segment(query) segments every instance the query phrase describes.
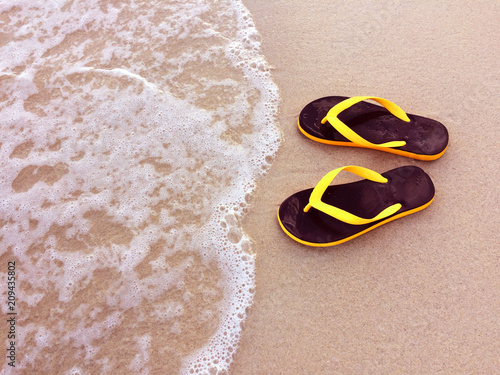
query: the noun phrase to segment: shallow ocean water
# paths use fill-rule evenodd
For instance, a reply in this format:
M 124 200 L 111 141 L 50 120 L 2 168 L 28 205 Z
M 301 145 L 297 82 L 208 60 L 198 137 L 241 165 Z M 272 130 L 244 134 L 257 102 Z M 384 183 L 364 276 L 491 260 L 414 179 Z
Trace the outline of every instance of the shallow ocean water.
M 280 144 L 277 123 L 278 92 L 260 50 L 259 36 L 250 15 L 239 0 L 199 1 L 33 1 L 0 1 L 0 196 L 0 272 L 6 273 L 8 260 L 17 264 L 17 369 L 19 373 L 60 374 L 118 373 L 123 374 L 221 373 L 227 370 L 238 344 L 241 327 L 255 292 L 253 247 L 240 225 L 257 178 L 266 172 Z M 2 374 L 12 370 L 3 364 Z

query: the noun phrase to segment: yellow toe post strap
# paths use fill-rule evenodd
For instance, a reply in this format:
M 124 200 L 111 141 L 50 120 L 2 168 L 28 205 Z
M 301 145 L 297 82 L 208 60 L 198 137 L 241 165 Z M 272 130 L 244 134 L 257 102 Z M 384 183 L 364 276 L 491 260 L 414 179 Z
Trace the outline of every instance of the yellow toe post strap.
M 311 207 L 331 216 L 346 223 L 354 225 L 361 225 L 366 224 L 383 219 L 392 215 L 403 207 L 399 203 L 392 205 L 380 212 L 379 214 L 372 218 L 362 218 L 336 207 L 327 204 L 321 201 L 321 199 L 324 193 L 337 174 L 344 170 L 355 174 L 359 176 L 375 182 L 383 183 L 387 183 L 387 179 L 381 175 L 369 169 L 357 166 L 345 166 L 334 170 L 325 175 L 319 182 L 313 190 L 310 196 L 308 205 L 304 208 L 304 212 L 308 212 Z
M 356 144 L 367 147 L 371 147 L 375 146 L 380 147 L 400 147 L 405 145 L 406 141 L 393 141 L 380 144 L 374 144 L 361 137 L 345 124 L 338 119 L 338 115 L 343 111 L 359 102 L 370 99 L 376 101 L 382 105 L 391 113 L 398 118 L 406 122 L 410 122 L 410 120 L 404 111 L 398 106 L 392 102 L 383 98 L 367 96 L 354 96 L 339 103 L 330 109 L 326 116 L 322 119 L 321 123 L 323 124 L 327 121 L 341 134 L 350 141 Z

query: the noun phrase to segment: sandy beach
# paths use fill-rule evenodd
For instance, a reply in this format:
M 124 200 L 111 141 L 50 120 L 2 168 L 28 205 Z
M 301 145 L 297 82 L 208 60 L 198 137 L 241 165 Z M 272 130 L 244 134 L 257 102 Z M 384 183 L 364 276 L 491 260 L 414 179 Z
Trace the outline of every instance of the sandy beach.
M 271 1 L 245 0 L 262 38 L 263 55 L 274 68 L 272 72 L 281 94 L 280 123 L 284 141 L 268 175 L 260 182 L 244 227 L 256 243 L 256 293 L 231 370 L 233 374 L 499 374 L 500 246 L 499 183 L 500 138 L 498 96 L 500 92 L 500 41 L 497 24 L 500 17 L 500 3 L 496 1 L 469 2 L 391 1 Z M 418 165 L 430 175 L 436 187 L 436 199 L 423 211 L 388 224 L 342 245 L 323 249 L 309 248 L 293 241 L 282 232 L 276 219 L 276 212 L 282 200 L 297 191 L 314 186 L 325 173 L 337 167 L 353 164 L 381 172 L 403 165 Z M 436 161 L 422 162 L 371 150 L 326 146 L 307 139 L 297 129 L 297 118 L 303 106 L 316 98 L 330 95 L 374 95 L 392 100 L 408 112 L 434 118 L 447 126 L 451 142 L 444 156 Z M 339 175 L 339 183 L 352 177 Z
M 0 273 L 3 322 L 0 327 L 7 354 L 0 357 L 0 374 L 232 374 L 236 375 L 385 374 L 500 374 L 500 205 L 500 123 L 498 119 L 500 86 L 500 1 L 419 1 L 243 0 L 233 0 L 186 2 L 166 0 L 108 2 L 92 0 L 31 3 L 17 0 L 0 5 L 0 170 Z M 314 186 L 326 172 L 347 165 L 360 165 L 381 173 L 405 165 L 419 166 L 429 174 L 437 190 L 431 206 L 333 248 L 311 248 L 295 242 L 280 229 L 276 216 L 280 203 L 291 194 Z M 435 119 L 447 127 L 451 139 L 446 153 L 436 161 L 424 162 L 369 149 L 327 146 L 304 137 L 297 128 L 297 117 L 307 102 L 329 96 L 381 96 L 399 105 L 405 112 Z M 341 173 L 334 183 L 356 180 L 351 174 Z

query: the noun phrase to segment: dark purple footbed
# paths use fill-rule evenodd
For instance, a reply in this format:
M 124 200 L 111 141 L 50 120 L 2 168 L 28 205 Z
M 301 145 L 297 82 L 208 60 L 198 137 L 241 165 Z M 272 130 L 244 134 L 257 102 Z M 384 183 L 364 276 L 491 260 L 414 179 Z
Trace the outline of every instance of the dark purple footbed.
M 363 180 L 345 184 L 329 186 L 326 190 L 321 200 L 328 204 L 342 209 L 363 218 L 372 218 L 391 205 L 398 203 L 402 205 L 401 209 L 392 216 L 421 207 L 433 199 L 435 191 L 434 186 L 429 176 L 421 168 L 414 166 L 404 166 L 386 172 L 381 175 L 388 179 L 388 183 L 380 183 L 367 180 Z M 307 213 L 302 210 L 309 202 L 309 198 L 313 188 L 296 193 L 289 197 L 281 204 L 278 213 L 281 222 L 288 232 L 302 241 L 319 244 L 332 243 L 352 236 L 388 218 L 372 223 L 361 225 L 351 225 L 338 220 L 312 207 Z
M 448 146 L 448 133 L 446 127 L 438 121 L 416 115 L 408 114 L 411 122 L 401 121 L 382 106 L 363 101 L 356 104 L 340 113 L 338 118 L 354 131 L 369 142 L 377 144 L 393 141 L 406 141 L 406 145 L 396 149 L 422 155 L 435 155 L 441 153 Z M 344 142 L 350 142 L 328 123 L 320 124 L 322 120 L 333 106 L 348 98 L 337 96 L 319 98 L 305 106 L 299 116 L 299 124 L 304 131 L 314 137 L 326 140 Z

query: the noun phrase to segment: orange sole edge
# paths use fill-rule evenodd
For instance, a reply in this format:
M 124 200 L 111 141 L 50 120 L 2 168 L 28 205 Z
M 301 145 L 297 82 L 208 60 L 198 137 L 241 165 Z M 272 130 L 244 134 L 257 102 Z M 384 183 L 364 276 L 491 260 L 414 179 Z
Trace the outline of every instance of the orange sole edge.
M 376 224 L 356 234 L 338 241 L 336 241 L 329 243 L 314 243 L 305 241 L 300 239 L 296 237 L 287 230 L 284 226 L 280 219 L 279 214 L 279 208 L 278 211 L 278 220 L 279 224 L 282 229 L 289 237 L 298 242 L 304 245 L 315 247 L 323 247 L 334 246 L 348 241 L 353 239 L 374 229 L 382 225 L 408 215 L 415 213 L 424 209 L 430 205 L 434 199 L 434 196 L 430 201 L 423 205 L 416 208 L 391 217 Z
M 319 138 L 313 136 L 306 132 L 301 126 L 299 119 L 298 124 L 299 130 L 308 138 L 314 141 L 325 144 L 338 146 L 357 147 L 378 150 L 402 156 L 418 160 L 425 161 L 430 161 L 435 160 L 441 157 L 445 152 L 448 146 L 448 144 L 445 148 L 441 153 L 433 155 L 427 155 L 417 154 L 406 151 L 398 150 L 385 147 L 371 147 L 360 145 L 355 144 L 351 142 L 332 141 Z

